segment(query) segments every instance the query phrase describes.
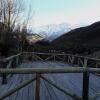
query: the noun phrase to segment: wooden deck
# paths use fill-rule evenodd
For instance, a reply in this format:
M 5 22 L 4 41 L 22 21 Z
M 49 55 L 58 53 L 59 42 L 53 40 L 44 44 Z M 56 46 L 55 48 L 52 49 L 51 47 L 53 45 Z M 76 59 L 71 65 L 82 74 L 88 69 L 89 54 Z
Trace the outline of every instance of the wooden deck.
M 44 76 L 51 80 L 55 83 L 63 87 L 68 91 L 69 91 L 73 92 L 79 96 L 82 96 L 82 76 L 83 78 L 82 74 L 76 73 L 74 74 L 45 74 Z M 41 80 L 41 89 L 40 93 L 41 97 L 41 100 L 73 100 L 72 98 L 68 96 L 66 98 L 66 95 L 61 92 L 53 87 L 43 80 Z M 32 83 L 27 86 L 23 88 L 19 91 L 15 93 L 4 100 L 35 100 L 35 82 Z M 18 75 L 14 75 L 9 79 L 8 84 L 4 85 L 0 85 L 0 95 L 1 95 L 6 92 L 8 91 L 17 85 L 21 83 L 25 80 L 28 80 L 35 76 L 30 74 L 24 75 L 26 74 L 21 75 L 17 74 Z M 31 63 L 27 62 L 28 63 L 24 63 L 19 66 L 20 67 L 43 67 L 41 68 L 46 67 L 70 67 L 72 66 L 65 63 L 59 62 L 35 62 Z M 99 92 L 100 90 L 100 77 L 98 76 L 96 76 L 92 74 L 90 75 L 89 94 L 90 96 L 94 96 L 96 92 Z M 100 98 L 98 99 L 96 100 L 100 100 Z

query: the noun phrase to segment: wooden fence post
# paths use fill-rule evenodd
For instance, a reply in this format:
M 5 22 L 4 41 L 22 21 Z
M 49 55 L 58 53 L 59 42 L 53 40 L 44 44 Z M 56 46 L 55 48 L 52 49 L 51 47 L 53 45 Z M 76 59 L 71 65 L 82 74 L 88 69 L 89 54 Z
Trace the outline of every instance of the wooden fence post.
M 22 53 L 19 57 L 19 64 L 22 63 L 23 59 L 23 55 Z
M 83 89 L 82 100 L 88 100 L 89 98 L 89 72 L 84 72 L 83 75 Z M 84 67 L 87 67 L 87 60 L 88 59 L 84 58 Z
M 54 59 L 54 63 L 56 60 L 56 56 L 57 55 L 53 54 Z
M 2 74 L 2 84 L 7 84 L 7 75 L 6 74 Z M 6 67 L 6 62 L 3 61 L 0 63 L 1 67 L 5 69 Z
M 67 62 L 69 65 L 70 60 L 69 62 L 69 55 L 67 55 L 68 57 Z
M 12 64 L 11 68 L 16 68 L 16 58 L 13 58 L 12 60 Z
M 95 67 L 98 68 L 98 61 L 96 61 Z
M 64 51 L 63 55 L 64 54 L 63 58 L 63 62 L 65 62 L 66 56 Z
M 40 100 L 40 74 L 36 74 L 36 82 L 35 95 L 35 100 Z
M 16 59 L 16 67 L 19 63 L 19 56 L 17 56 Z

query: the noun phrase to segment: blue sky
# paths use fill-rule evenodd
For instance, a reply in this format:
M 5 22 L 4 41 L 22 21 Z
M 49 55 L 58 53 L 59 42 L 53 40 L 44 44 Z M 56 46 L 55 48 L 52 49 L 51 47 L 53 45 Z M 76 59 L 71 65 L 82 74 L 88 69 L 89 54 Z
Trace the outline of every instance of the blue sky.
M 29 3 L 29 1 L 31 1 L 32 10 L 34 13 L 31 19 L 30 20 L 30 25 L 33 26 L 40 26 L 49 24 L 53 24 L 68 23 L 73 25 L 78 24 L 90 24 L 92 23 L 100 20 L 100 0 L 26 0 L 28 1 L 25 3 Z

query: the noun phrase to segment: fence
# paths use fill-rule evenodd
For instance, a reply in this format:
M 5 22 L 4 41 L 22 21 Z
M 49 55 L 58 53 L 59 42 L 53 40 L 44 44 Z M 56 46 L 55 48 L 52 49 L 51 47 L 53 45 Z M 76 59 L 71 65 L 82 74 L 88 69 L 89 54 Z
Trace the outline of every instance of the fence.
M 22 62 L 22 53 L 19 53 L 19 54 L 6 58 L 0 60 L 0 68 L 7 69 L 14 68 L 18 67 L 16 66 Z M 0 74 L 2 77 L 2 84 L 3 84 L 7 83 L 7 77 L 10 77 L 10 75 L 2 74 L 0 72 Z
M 98 74 L 100 73 L 100 69 L 98 68 L 100 65 L 100 59 L 97 59 L 86 57 L 74 55 L 62 53 L 63 54 L 51 53 L 39 53 L 33 52 L 27 53 L 29 52 L 24 52 L 17 55 L 10 57 L 7 58 L 0 61 L 3 66 L 0 69 L 0 74 L 2 75 L 2 79 L 3 79 L 2 83 L 6 83 L 7 81 L 7 77 L 12 74 L 36 74 L 35 77 L 18 85 L 18 86 L 6 93 L 1 96 L 0 95 L 0 100 L 1 100 L 7 97 L 24 87 L 31 83 L 31 82 L 36 81 L 35 99 L 36 100 L 40 100 L 40 82 L 42 78 L 44 80 L 62 92 L 67 96 L 69 96 L 73 98 L 75 100 L 96 100 L 100 95 L 100 93 L 95 93 L 97 94 L 93 97 L 89 97 L 88 92 L 89 94 L 89 77 L 90 73 L 94 73 Z M 73 93 L 71 93 L 67 91 L 63 88 L 62 87 L 55 84 L 55 83 L 43 76 L 43 74 L 51 74 L 54 73 L 83 73 L 83 93 L 82 97 L 80 97 Z M 26 59 L 30 58 L 31 56 L 31 61 L 38 61 L 36 60 L 45 61 L 49 60 L 52 61 L 58 61 L 60 60 L 73 65 L 75 67 L 63 68 L 31 68 L 16 68 L 18 64 L 22 63 L 25 57 Z
M 74 65 L 82 67 L 84 67 L 84 62 L 86 65 L 86 66 L 94 68 L 96 68 L 100 67 L 100 59 L 93 58 L 81 56 L 76 55 L 66 54 L 64 52 L 59 54 L 60 53 L 44 53 L 30 52 L 23 52 L 23 58 L 25 59 L 26 57 L 27 60 L 31 58 L 31 61 L 61 61 Z

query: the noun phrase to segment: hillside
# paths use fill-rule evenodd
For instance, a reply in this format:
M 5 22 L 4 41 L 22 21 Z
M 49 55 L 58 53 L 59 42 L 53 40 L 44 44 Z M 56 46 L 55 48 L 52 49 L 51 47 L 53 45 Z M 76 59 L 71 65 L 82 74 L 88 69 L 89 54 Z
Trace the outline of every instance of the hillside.
M 99 49 L 100 47 L 100 22 L 97 22 L 93 24 L 88 26 L 75 29 L 63 35 L 56 39 L 51 43 L 51 47 L 58 49 L 69 50 L 71 52 L 80 52 L 91 51 L 97 49 Z

